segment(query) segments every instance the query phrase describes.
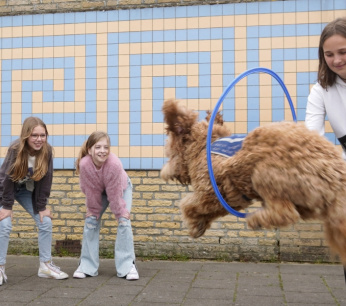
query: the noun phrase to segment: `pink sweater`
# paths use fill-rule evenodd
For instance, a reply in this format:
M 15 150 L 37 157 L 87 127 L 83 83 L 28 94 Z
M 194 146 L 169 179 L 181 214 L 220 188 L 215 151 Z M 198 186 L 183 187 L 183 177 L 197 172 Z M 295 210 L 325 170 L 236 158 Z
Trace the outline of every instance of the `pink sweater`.
M 86 204 L 88 212 L 100 218 L 100 213 L 102 209 L 102 199 L 101 195 L 103 191 L 106 191 L 107 197 L 110 204 L 110 208 L 118 220 L 121 216 L 129 218 L 129 213 L 126 207 L 126 203 L 123 198 L 123 193 L 127 186 L 127 179 L 128 177 L 119 159 L 115 154 L 111 153 L 99 171 L 95 166 L 90 155 L 83 157 L 80 161 L 80 188 L 86 196 Z

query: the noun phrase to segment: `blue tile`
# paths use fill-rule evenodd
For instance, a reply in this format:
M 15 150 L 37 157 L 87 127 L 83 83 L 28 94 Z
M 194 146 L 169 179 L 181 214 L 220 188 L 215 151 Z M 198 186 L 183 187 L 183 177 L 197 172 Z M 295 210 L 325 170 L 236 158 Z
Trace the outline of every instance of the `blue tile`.
M 64 24 L 65 22 L 65 14 L 63 13 L 55 13 L 54 15 L 53 13 L 54 19 L 54 24 L 56 25 L 60 24 Z
M 119 11 L 117 10 L 111 10 L 113 11 L 108 11 L 107 13 L 108 17 L 108 20 L 109 22 L 114 21 L 118 21 L 119 19 Z
M 22 26 L 23 24 L 23 16 L 21 15 L 19 16 L 14 16 L 10 19 L 12 19 L 12 25 L 13 27 Z M 0 18 L 1 19 L 3 20 L 3 18 Z M 0 23 L 1 25 L 1 21 Z
M 285 13 L 297 12 L 296 11 L 296 1 L 286 1 L 282 4 L 284 4 L 284 8 L 283 9 Z
M 175 18 L 176 16 L 176 11 L 174 7 L 165 7 L 163 12 L 164 14 L 164 18 Z
M 343 0 L 334 0 L 334 9 L 338 10 L 342 10 L 346 9 L 346 2 Z
M 175 6 L 176 14 L 176 18 L 186 18 L 187 16 L 187 6 L 177 6 L 176 8 Z
M 140 158 L 132 158 L 130 159 L 130 163 L 129 165 L 131 169 L 141 169 L 140 162 Z
M 187 6 L 187 17 L 198 17 L 198 7 L 194 6 Z
M 33 15 L 23 15 L 23 26 L 32 26 L 33 24 Z
M 261 2 L 259 6 L 259 13 L 262 14 L 267 14 L 271 13 L 271 2 L 267 2 L 269 1 L 265 2 Z
M 131 130 L 130 142 L 130 146 L 140 146 L 141 144 L 141 139 L 140 135 L 136 135 L 132 133 L 132 132 Z
M 246 7 L 247 9 L 246 3 L 238 3 L 236 4 L 235 5 L 235 15 L 244 15 L 248 12 L 246 12 Z
M 247 3 L 247 14 L 258 14 L 259 12 L 259 3 L 257 2 L 253 2 L 255 3 Z
M 146 9 L 142 9 L 141 12 L 141 19 L 144 20 L 149 20 L 153 18 L 153 13 L 152 8 L 144 8 Z
M 299 5 L 297 5 L 296 11 L 299 12 L 305 12 L 309 11 L 309 0 L 299 0 Z
M 155 7 L 151 10 L 153 10 L 153 18 L 156 19 L 163 19 L 164 17 L 164 8 L 160 7 Z
M 141 169 L 152 169 L 152 164 L 153 166 L 152 159 L 152 158 L 141 158 Z

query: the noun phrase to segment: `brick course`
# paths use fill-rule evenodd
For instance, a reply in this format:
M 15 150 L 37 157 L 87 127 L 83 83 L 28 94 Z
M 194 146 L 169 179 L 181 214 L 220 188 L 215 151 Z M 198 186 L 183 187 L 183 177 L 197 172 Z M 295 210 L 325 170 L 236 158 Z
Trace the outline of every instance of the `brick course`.
M 252 261 L 273 261 L 280 260 L 318 262 L 329 262 L 337 260 L 329 255 L 322 231 L 322 225 L 318 222 L 301 222 L 286 229 L 254 231 L 248 229 L 244 219 L 238 219 L 232 215 L 228 215 L 214 223 L 204 236 L 198 239 L 190 238 L 182 221 L 179 209 L 179 200 L 190 191 L 188 187 L 184 187 L 173 182 L 166 183 L 159 178 L 159 171 L 142 171 L 127 171 L 133 184 L 132 224 L 133 228 L 136 253 L 138 257 L 210 259 Z M 79 178 L 72 170 L 55 170 L 49 206 L 53 213 L 53 240 L 54 245 L 61 240 L 81 241 L 83 232 L 85 208 L 85 198 L 79 187 Z M 37 231 L 33 221 L 16 202 L 14 210 L 13 228 L 9 250 L 12 253 L 37 253 Z M 103 255 L 112 256 L 117 229 L 117 222 L 108 208 L 102 219 L 102 227 L 100 235 L 100 251 Z

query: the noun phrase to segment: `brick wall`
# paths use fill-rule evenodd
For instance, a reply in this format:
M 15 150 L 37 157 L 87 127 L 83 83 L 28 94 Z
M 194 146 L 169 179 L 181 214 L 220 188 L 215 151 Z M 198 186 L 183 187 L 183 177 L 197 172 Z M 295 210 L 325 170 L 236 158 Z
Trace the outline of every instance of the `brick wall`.
M 138 257 L 171 258 L 182 259 L 186 258 L 252 261 L 274 261 L 278 260 L 291 261 L 326 262 L 333 260 L 329 255 L 322 232 L 322 225 L 317 222 L 302 222 L 283 230 L 266 230 L 256 231 L 248 230 L 245 221 L 229 215 L 215 222 L 210 230 L 202 237 L 194 240 L 188 236 L 179 211 L 179 200 L 190 190 L 177 184 L 163 182 L 159 177 L 159 171 L 128 171 L 134 187 L 133 194 L 132 221 L 136 253 Z M 49 204 L 54 216 L 53 225 L 53 240 L 54 245 L 62 241 L 79 244 L 82 238 L 85 208 L 85 198 L 79 187 L 79 179 L 72 170 L 56 170 Z M 34 222 L 22 209 L 20 205 L 16 203 L 14 211 L 13 228 L 9 250 L 10 253 L 37 253 L 37 234 Z M 117 230 L 117 223 L 108 209 L 103 216 L 100 243 L 100 251 L 102 256 L 113 256 L 114 242 Z M 55 255 L 79 255 L 79 250 L 75 251 L 54 248 Z
M 81 11 L 85 11 L 106 10 L 140 8 L 150 7 L 186 5 L 216 4 L 225 3 L 256 2 L 263 2 L 268 0 L 228 0 L 223 1 L 215 0 L 205 0 L 207 1 L 195 0 L 106 0 L 102 1 L 98 0 L 0 0 L 0 16 L 30 14 L 55 13 Z

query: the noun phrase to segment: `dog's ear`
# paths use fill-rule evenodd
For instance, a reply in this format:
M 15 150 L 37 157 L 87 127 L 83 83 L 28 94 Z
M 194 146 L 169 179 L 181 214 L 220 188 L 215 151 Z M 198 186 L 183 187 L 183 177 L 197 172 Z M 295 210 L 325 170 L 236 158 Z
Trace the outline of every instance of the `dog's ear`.
M 167 125 L 166 129 L 167 133 L 171 132 L 178 135 L 190 133 L 192 125 L 196 122 L 198 115 L 195 111 L 189 110 L 185 107 L 181 105 L 175 99 L 165 100 L 162 110 L 164 115 L 164 120 Z
M 219 125 L 222 126 L 224 122 L 222 115 L 221 116 L 220 111 L 218 111 L 215 117 L 214 123 Z M 211 117 L 212 113 L 209 109 L 207 112 L 206 121 L 209 122 Z

